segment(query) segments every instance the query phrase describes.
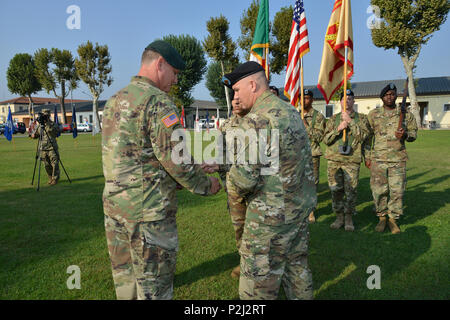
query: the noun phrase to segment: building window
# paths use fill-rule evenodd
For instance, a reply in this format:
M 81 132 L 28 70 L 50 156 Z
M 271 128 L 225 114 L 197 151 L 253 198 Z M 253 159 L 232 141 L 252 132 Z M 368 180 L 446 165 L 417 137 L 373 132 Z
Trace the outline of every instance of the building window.
M 444 112 L 446 112 L 450 111 L 450 104 L 444 104 Z
M 93 123 L 93 115 L 89 115 L 89 123 Z
M 21 106 L 19 106 L 19 111 L 22 111 L 23 109 L 23 107 Z
M 325 117 L 328 118 L 332 117 L 333 115 L 333 113 L 334 105 L 332 104 L 328 105 L 326 105 Z
M 79 123 L 83 123 L 83 119 L 81 114 L 79 117 Z

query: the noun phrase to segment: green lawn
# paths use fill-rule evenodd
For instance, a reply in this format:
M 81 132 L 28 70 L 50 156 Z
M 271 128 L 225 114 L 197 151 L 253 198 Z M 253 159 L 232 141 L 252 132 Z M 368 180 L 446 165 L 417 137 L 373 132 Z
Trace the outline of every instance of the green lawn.
M 48 187 L 45 169 L 41 168 L 41 188 L 39 192 L 31 184 L 36 148 L 36 140 L 14 137 L 14 144 L 0 136 L 0 299 L 115 299 L 114 290 L 104 232 L 101 196 L 104 182 L 102 172 L 100 145 L 101 137 L 81 134 L 75 141 L 70 134 L 58 139 L 63 163 L 72 181 L 70 185 L 61 167 L 61 179 L 59 185 Z M 354 219 L 356 230 L 352 234 L 343 230 L 332 230 L 329 226 L 334 220 L 326 177 L 326 160 L 321 160 L 321 176 L 318 196 L 317 223 L 310 227 L 310 266 L 313 272 L 315 299 L 449 299 L 449 245 L 450 131 L 420 131 L 418 141 L 407 145 L 410 158 L 408 165 L 408 183 L 405 198 L 405 215 L 400 224 L 403 233 L 393 236 L 387 231 L 381 235 L 374 231 L 377 220 L 374 215 L 369 180 L 369 171 L 362 167 L 359 186 L 358 214 Z M 200 197 L 183 190 L 178 192 L 179 201 L 178 222 L 180 248 L 178 256 L 174 290 L 174 299 L 238 299 L 238 282 L 229 276 L 232 268 L 238 264 L 239 259 L 235 246 L 232 225 L 226 209 L 226 197 L 223 191 L 212 197 Z M 366 271 L 372 264 L 381 268 L 381 290 L 369 290 L 365 284 L 370 275 Z M 66 271 L 72 264 L 81 268 L 81 289 L 68 290 L 66 283 L 69 276 Z

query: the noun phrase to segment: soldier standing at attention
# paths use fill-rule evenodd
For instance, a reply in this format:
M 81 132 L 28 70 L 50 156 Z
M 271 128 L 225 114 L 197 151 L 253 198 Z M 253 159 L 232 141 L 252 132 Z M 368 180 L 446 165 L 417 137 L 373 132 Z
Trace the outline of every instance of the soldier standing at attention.
M 259 138 L 267 138 L 267 145 L 252 155 L 259 155 L 255 165 L 251 162 L 233 164 L 229 172 L 227 183 L 228 192 L 234 192 L 248 199 L 248 203 L 243 234 L 239 251 L 241 258 L 239 293 L 241 299 L 277 299 L 281 283 L 288 299 L 313 299 L 312 275 L 307 263 L 309 238 L 307 217 L 317 202 L 312 166 L 311 153 L 307 135 L 298 112 L 290 105 L 280 99 L 270 91 L 262 66 L 255 62 L 247 62 L 238 66 L 232 73 L 226 74 L 224 83 L 234 90 L 234 96 L 244 108 L 251 111 L 242 119 L 240 127 L 245 133 L 255 132 Z M 254 147 L 249 141 L 245 141 L 242 147 L 246 156 L 251 156 L 250 151 Z M 270 154 L 276 163 L 260 161 Z
M 322 114 L 312 107 L 312 105 L 314 100 L 312 91 L 308 89 L 304 89 L 304 117 L 303 122 L 307 131 L 311 147 L 315 184 L 317 189 L 319 182 L 320 158 L 322 155 L 320 144 L 323 138 L 326 122 L 325 118 Z M 316 220 L 313 210 L 310 214 L 308 219 L 310 223 L 314 223 Z
M 227 206 L 235 233 L 236 244 L 238 251 L 241 244 L 242 235 L 244 228 L 245 218 L 247 207 L 247 202 L 241 195 L 233 192 L 228 192 L 226 186 L 226 182 L 228 178 L 228 173 L 231 167 L 231 166 L 228 162 L 223 164 L 207 165 L 202 165 L 203 170 L 207 173 L 211 173 L 218 172 L 227 193 Z M 232 99 L 232 116 L 224 121 L 219 129 L 222 134 L 223 143 L 224 147 L 224 151 L 227 150 L 226 143 L 226 137 L 227 131 L 239 128 L 242 118 L 250 111 L 247 109 L 243 109 L 242 106 L 237 99 Z M 240 278 L 240 264 L 231 271 L 231 277 L 236 278 Z M 231 150 L 234 154 L 236 156 L 235 150 Z
M 381 92 L 380 97 L 383 102 L 383 107 L 372 110 L 368 115 L 368 119 L 370 126 L 373 140 L 371 149 L 369 145 L 365 148 L 370 152 L 370 157 L 366 162 L 366 166 L 371 170 L 371 178 L 370 182 L 377 216 L 380 218 L 375 230 L 379 232 L 383 232 L 387 223 L 393 235 L 401 232 L 396 222 L 403 213 L 403 196 L 406 186 L 406 162 L 408 158 L 405 145 L 405 141 L 412 142 L 416 140 L 417 136 L 417 124 L 413 115 L 409 112 L 406 112 L 402 126 L 398 131 L 398 126 L 401 110 L 401 108 L 396 106 L 397 92 L 395 85 L 391 83 L 386 86 Z
M 199 165 L 187 164 L 174 164 L 171 159 L 171 153 L 177 142 L 171 142 L 171 135 L 174 130 L 182 130 L 177 109 L 167 94 L 173 84 L 177 83 L 177 73 L 185 68 L 185 63 L 177 51 L 167 42 L 157 40 L 148 45 L 142 56 L 140 71 L 127 86 L 111 97 L 106 104 L 103 115 L 102 155 L 105 184 L 103 195 L 106 234 L 117 298 L 122 299 L 171 299 L 173 295 L 173 284 L 178 246 L 176 219 L 177 204 L 176 199 L 176 186 L 177 182 L 193 193 L 204 195 L 216 194 L 221 188 L 217 178 L 206 176 Z
M 60 177 L 59 162 L 58 145 L 56 139 L 59 130 L 55 123 L 50 119 L 50 110 L 46 109 L 41 111 L 43 116 L 39 118 L 45 122 L 41 124 L 39 122 L 35 125 L 30 138 L 35 139 L 41 136 L 41 140 L 42 139 L 39 152 L 40 152 L 41 161 L 44 161 L 46 171 L 49 179 L 48 182 L 49 185 L 56 185 Z M 41 127 L 42 124 L 45 130 L 45 132 Z
M 343 92 L 341 95 L 341 106 L 345 105 L 343 99 L 347 99 L 346 112 L 342 112 L 334 115 L 327 121 L 323 142 L 327 145 L 325 157 L 328 161 L 327 172 L 328 178 L 328 182 L 332 197 L 332 207 L 337 217 L 335 221 L 330 227 L 334 229 L 338 229 L 345 225 L 344 230 L 353 232 L 354 228 L 352 217 L 356 213 L 357 191 L 360 167 L 364 154 L 363 144 L 370 133 L 367 117 L 363 114 L 358 113 L 353 110 L 354 100 L 354 94 L 352 90 L 348 89 L 345 96 Z M 346 145 L 343 141 L 343 132 L 346 128 Z M 343 152 L 342 146 L 347 146 L 347 152 Z

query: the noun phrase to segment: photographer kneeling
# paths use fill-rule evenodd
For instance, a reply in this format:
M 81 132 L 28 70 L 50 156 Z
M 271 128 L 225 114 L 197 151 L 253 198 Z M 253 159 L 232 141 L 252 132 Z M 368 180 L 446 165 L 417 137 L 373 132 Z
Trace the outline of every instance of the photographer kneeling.
M 56 139 L 58 133 L 58 129 L 55 123 L 50 120 L 50 110 L 42 110 L 37 119 L 38 123 L 35 127 L 31 135 L 31 138 L 35 139 L 40 137 L 40 141 L 41 143 L 39 147 L 40 157 L 42 161 L 44 161 L 46 171 L 49 178 L 48 185 L 56 185 L 58 181 L 60 176 L 58 147 Z

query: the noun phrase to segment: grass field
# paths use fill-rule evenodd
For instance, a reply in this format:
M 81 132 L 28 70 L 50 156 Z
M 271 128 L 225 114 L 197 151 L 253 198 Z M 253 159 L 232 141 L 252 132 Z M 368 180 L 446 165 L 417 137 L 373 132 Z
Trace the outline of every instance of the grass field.
M 60 184 L 51 187 L 47 185 L 45 170 L 41 168 L 41 188 L 39 192 L 31 184 L 36 148 L 36 140 L 14 137 L 14 144 L 0 136 L 0 299 L 115 299 L 113 284 L 104 231 L 101 196 L 104 182 L 101 163 L 100 136 L 82 135 L 74 140 L 71 135 L 61 136 L 58 141 L 63 163 L 73 183 L 69 183 L 62 169 Z M 410 159 L 407 166 L 408 183 L 405 198 L 405 215 L 400 224 L 402 231 L 400 235 L 392 235 L 387 231 L 381 234 L 374 231 L 377 220 L 374 215 L 369 180 L 369 172 L 364 166 L 361 171 L 358 193 L 358 214 L 354 219 L 356 230 L 352 233 L 342 230 L 332 230 L 329 226 L 334 220 L 326 177 L 326 160 L 321 160 L 321 174 L 318 195 L 317 223 L 310 226 L 310 254 L 309 263 L 313 273 L 315 299 L 450 299 L 449 258 L 450 131 L 420 131 L 418 141 L 407 145 Z M 174 287 L 174 299 L 238 299 L 238 281 L 229 276 L 232 268 L 239 263 L 231 222 L 226 209 L 226 194 L 222 191 L 213 197 L 199 197 L 181 189 L 178 193 L 179 208 L 177 217 L 180 243 Z M 81 289 L 68 290 L 66 283 L 69 276 L 66 271 L 70 265 L 79 265 L 81 272 Z M 369 290 L 366 285 L 368 277 L 367 268 L 372 265 L 380 266 L 381 273 L 381 289 Z

